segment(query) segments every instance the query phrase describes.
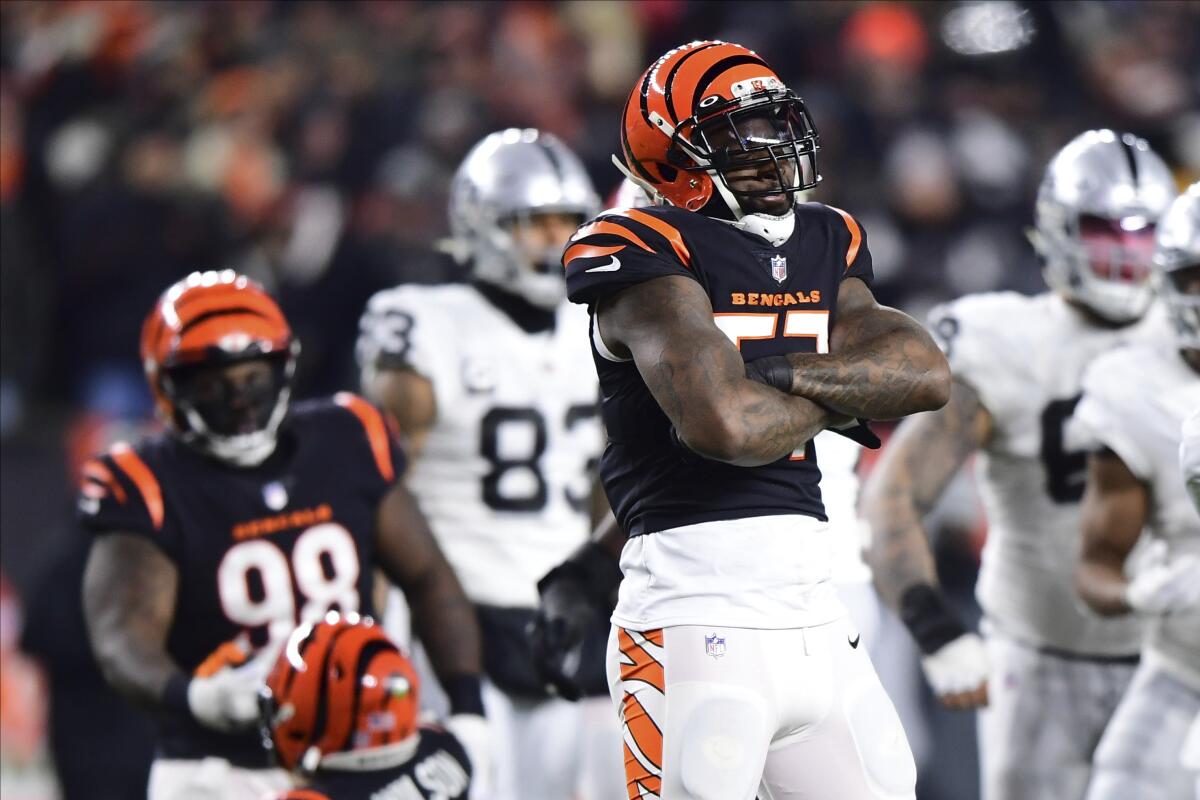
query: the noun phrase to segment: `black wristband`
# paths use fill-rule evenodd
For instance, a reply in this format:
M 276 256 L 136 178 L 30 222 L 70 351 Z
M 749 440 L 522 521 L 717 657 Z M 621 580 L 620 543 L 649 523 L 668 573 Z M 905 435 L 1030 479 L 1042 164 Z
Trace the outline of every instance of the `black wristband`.
M 913 636 L 922 652 L 927 655 L 934 653 L 946 644 L 968 632 L 967 628 L 949 605 L 943 594 L 931 584 L 916 584 L 906 589 L 900 597 L 899 616 Z
M 611 603 L 612 594 L 619 585 L 623 577 L 619 563 L 603 546 L 593 541 L 588 541 L 574 552 L 567 560 L 553 569 L 538 581 L 537 588 L 541 594 L 557 580 L 564 577 L 576 580 L 582 587 L 589 600 L 598 606 L 606 606 Z
M 188 689 L 191 679 L 183 673 L 176 671 L 169 677 L 162 694 L 162 703 L 170 712 L 183 715 L 190 718 L 192 716 L 188 700 Z
M 746 377 L 751 380 L 765 384 L 785 393 L 790 393 L 793 383 L 793 372 L 789 361 L 786 356 L 781 355 L 777 356 L 765 356 L 746 363 Z
M 459 673 L 447 676 L 440 681 L 447 696 L 452 714 L 471 714 L 484 715 L 484 710 L 481 694 L 481 681 L 479 675 Z

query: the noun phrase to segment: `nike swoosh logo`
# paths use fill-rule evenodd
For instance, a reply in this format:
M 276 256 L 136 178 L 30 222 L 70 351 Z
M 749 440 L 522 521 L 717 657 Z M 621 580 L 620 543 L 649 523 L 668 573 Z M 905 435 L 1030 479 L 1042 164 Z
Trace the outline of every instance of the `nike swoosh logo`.
M 595 272 L 610 272 L 619 270 L 621 267 L 621 261 L 615 256 L 611 256 L 611 263 L 584 270 L 586 272 L 590 273 Z
M 861 634 L 857 634 L 852 640 L 848 638 L 848 642 L 853 649 L 857 649 L 859 643 L 861 638 Z

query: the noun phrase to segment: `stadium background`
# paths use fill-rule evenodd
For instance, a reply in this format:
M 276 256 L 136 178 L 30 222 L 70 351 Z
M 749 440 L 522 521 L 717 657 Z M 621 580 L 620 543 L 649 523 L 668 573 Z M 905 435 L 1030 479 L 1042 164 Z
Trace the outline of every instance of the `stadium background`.
M 920 316 L 933 302 L 982 289 L 1038 290 L 1043 284 L 1024 236 L 1041 167 L 1054 150 L 1085 127 L 1109 126 L 1144 135 L 1177 171 L 1181 186 L 1200 177 L 1200 4 L 1182 2 L 930 3 L 872 2 L 357 2 L 5 2 L 0 7 L 0 490 L 0 649 L 0 759 L 4 798 L 52 798 L 49 752 L 59 752 L 64 782 L 89 788 L 81 797 L 105 798 L 105 787 L 139 780 L 145 735 L 131 712 L 103 691 L 83 641 L 78 584 L 87 542 L 72 524 L 71 475 L 83 454 L 147 425 L 151 408 L 135 352 L 140 321 L 161 289 L 191 270 L 235 265 L 277 294 L 305 346 L 296 390 L 300 398 L 355 386 L 353 347 L 358 315 L 371 292 L 399 282 L 461 280 L 463 270 L 439 249 L 449 177 L 469 146 L 491 130 L 514 125 L 551 130 L 582 155 L 602 194 L 615 189 L 618 113 L 638 73 L 657 55 L 692 38 L 722 38 L 755 48 L 807 100 L 822 136 L 820 200 L 853 210 L 869 233 L 881 300 Z M 923 771 L 921 798 L 974 798 L 972 718 L 933 711 L 933 755 Z M 943 574 L 968 611 L 981 527 L 967 480 L 936 524 Z

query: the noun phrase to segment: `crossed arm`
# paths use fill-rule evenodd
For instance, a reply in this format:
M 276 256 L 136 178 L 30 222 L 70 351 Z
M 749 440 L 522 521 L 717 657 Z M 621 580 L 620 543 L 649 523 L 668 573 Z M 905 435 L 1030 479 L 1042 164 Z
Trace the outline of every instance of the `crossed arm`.
M 620 292 L 598 310 L 598 321 L 603 339 L 618 353 L 631 355 L 644 381 L 686 445 L 705 457 L 747 467 L 772 462 L 807 442 L 822 429 L 857 417 L 877 419 L 894 417 L 943 406 L 949 393 L 949 369 L 943 356 L 920 325 L 903 313 L 876 304 L 867 285 L 857 278 L 844 281 L 838 294 L 838 321 L 830 335 L 830 354 L 791 354 L 785 357 L 793 373 L 790 393 L 782 393 L 746 378 L 743 360 L 735 347 L 713 322 L 711 303 L 701 286 L 687 278 L 668 276 L 643 283 Z
M 812 401 L 786 394 L 746 378 L 744 361 L 733 344 L 714 324 L 711 304 L 701 285 L 691 279 L 667 275 L 622 290 L 598 308 L 598 322 L 605 343 L 619 355 L 630 354 L 652 395 L 674 426 L 683 444 L 705 457 L 742 466 L 756 466 L 772 462 L 798 448 L 831 423 L 844 421 Z
M 891 419 L 942 407 L 949 399 L 951 377 L 946 359 L 923 327 L 903 312 L 877 304 L 868 286 L 859 278 L 848 278 L 840 284 L 837 303 L 837 321 L 830 335 L 830 354 L 792 353 L 786 357 L 793 370 L 791 393 L 811 400 L 839 413 L 858 418 L 876 420 Z

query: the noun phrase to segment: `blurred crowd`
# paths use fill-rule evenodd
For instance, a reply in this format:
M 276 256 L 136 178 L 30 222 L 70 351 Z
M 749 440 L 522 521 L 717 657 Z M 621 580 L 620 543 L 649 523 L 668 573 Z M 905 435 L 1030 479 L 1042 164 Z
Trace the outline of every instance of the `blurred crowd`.
M 919 315 L 936 302 L 974 290 L 1041 288 L 1039 266 L 1023 236 L 1041 169 L 1050 154 L 1082 129 L 1106 125 L 1145 136 L 1187 183 L 1200 178 L 1200 3 L 1128 0 L 1052 2 L 690 2 L 679 0 L 536 2 L 26 2 L 6 0 L 0 7 L 0 434 L 3 438 L 3 566 L 20 596 L 29 597 L 53 569 L 37 557 L 71 536 L 68 479 L 71 461 L 114 425 L 137 425 L 151 413 L 136 351 L 141 320 L 162 288 L 191 270 L 232 266 L 259 279 L 280 299 L 304 346 L 296 390 L 301 397 L 355 386 L 353 347 L 361 307 L 375 290 L 398 283 L 461 280 L 465 270 L 447 254 L 445 209 L 449 177 L 469 147 L 489 131 L 516 125 L 552 131 L 581 154 L 602 194 L 617 187 L 618 115 L 631 86 L 652 58 L 692 38 L 721 38 L 759 51 L 808 102 L 821 135 L 819 200 L 852 210 L 868 232 L 881 300 Z

